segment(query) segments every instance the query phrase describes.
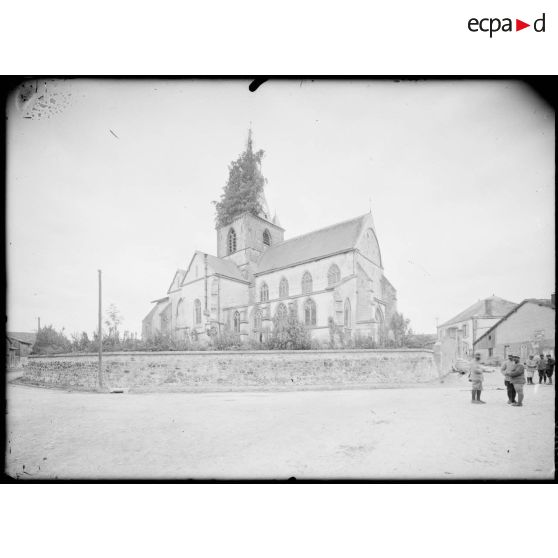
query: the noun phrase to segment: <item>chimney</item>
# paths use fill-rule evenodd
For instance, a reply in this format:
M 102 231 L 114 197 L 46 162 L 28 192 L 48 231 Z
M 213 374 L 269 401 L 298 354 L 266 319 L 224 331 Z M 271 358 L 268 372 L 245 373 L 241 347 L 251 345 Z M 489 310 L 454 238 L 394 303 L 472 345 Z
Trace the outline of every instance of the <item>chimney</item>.
M 492 300 L 490 299 L 485 299 L 485 315 L 492 315 Z

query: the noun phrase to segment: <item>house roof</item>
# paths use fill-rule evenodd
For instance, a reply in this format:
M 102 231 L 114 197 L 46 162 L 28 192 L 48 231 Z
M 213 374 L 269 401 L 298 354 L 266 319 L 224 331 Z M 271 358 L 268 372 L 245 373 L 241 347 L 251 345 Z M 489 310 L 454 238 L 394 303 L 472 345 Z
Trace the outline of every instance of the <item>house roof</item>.
M 35 332 L 6 332 L 7 336 L 16 340 L 24 343 L 34 345 L 37 335 Z
M 496 296 L 492 296 L 475 303 L 438 327 L 442 327 L 456 323 L 476 317 L 500 317 L 505 315 L 516 307 L 516 303 L 506 300 Z M 491 301 L 489 312 L 486 311 L 486 301 Z
M 280 269 L 337 253 L 348 251 L 354 249 L 368 214 L 296 237 L 284 241 L 268 248 L 261 257 L 255 276 L 277 269 Z
M 550 308 L 555 310 L 555 306 L 550 299 L 539 299 L 532 298 L 528 299 L 525 299 L 519 304 L 504 316 L 481 336 L 476 340 L 474 344 L 476 344 L 499 326 L 503 322 L 527 303 L 532 303 L 541 306 Z

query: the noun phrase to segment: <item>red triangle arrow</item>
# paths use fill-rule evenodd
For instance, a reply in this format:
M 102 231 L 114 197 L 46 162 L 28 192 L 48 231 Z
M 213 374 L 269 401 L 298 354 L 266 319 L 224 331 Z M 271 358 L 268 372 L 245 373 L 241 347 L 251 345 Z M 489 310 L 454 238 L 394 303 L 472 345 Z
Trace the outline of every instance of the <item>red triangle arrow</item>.
M 530 24 L 524 22 L 518 19 L 516 19 L 516 31 L 519 31 L 526 28 L 530 26 Z

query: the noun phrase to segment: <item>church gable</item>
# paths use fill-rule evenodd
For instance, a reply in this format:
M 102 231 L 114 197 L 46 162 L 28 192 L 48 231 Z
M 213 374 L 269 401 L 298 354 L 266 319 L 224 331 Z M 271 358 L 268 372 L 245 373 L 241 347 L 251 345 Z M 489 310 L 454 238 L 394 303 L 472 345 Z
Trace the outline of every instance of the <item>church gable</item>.
M 168 294 L 180 288 L 182 282 L 184 277 L 186 274 L 186 270 L 180 269 L 178 269 L 175 273 L 175 274 L 167 291 L 167 295 Z
M 204 269 L 204 264 L 203 253 L 196 251 L 192 257 L 192 258 L 185 273 L 181 282 L 181 286 L 204 277 L 205 270 Z
M 357 243 L 357 248 L 362 255 L 377 266 L 383 268 L 379 243 L 374 229 L 372 220 L 371 217 L 364 223 L 360 236 Z

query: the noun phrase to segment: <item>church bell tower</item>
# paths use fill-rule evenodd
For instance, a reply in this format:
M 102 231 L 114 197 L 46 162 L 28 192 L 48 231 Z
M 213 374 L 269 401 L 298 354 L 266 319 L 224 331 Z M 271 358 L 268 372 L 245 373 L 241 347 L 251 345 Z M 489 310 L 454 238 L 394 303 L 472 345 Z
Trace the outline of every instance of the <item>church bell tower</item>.
M 272 218 L 263 190 L 264 179 L 261 174 L 260 163 L 263 151 L 254 153 L 252 147 L 252 133 L 250 128 L 249 132 L 246 151 L 231 166 L 231 173 L 221 202 L 217 206 L 217 211 L 226 211 L 229 207 L 224 208 L 228 203 L 234 207 L 247 207 L 245 211 L 233 211 L 233 219 L 228 219 L 225 224 L 217 225 L 217 257 L 231 260 L 243 270 L 258 262 L 263 252 L 272 246 L 284 240 L 284 230 L 280 225 L 275 214 Z

